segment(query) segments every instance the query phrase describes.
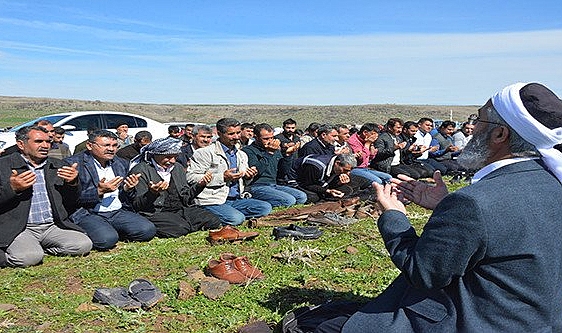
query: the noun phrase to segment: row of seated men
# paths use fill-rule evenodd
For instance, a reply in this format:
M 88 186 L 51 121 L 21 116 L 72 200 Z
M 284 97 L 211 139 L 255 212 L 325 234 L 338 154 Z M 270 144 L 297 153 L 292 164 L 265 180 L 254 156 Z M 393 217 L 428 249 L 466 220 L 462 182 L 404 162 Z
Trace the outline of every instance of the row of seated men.
M 372 192 L 372 181 L 383 183 L 392 177 L 388 174 L 368 167 L 378 154 L 377 142 L 382 142 L 383 134 L 378 137 L 378 126 L 367 124 L 343 141 L 335 126 L 321 125 L 316 132 L 310 130 L 310 140 L 303 145 L 295 131 L 296 123 L 290 119 L 283 123 L 283 132 L 274 137 L 274 130 L 268 123 L 253 126 L 253 141 L 244 147 L 240 145 L 242 129 L 240 122 L 229 117 L 217 121 L 217 139 L 213 142 L 211 129 L 205 125 L 193 127 L 183 141 L 177 134 L 151 141 L 150 133 L 137 134 L 132 143 L 119 149 L 119 135 L 107 130 L 98 130 L 90 133 L 84 150 L 64 159 L 49 157 L 55 132 L 51 123 L 43 122 L 16 131 L 17 152 L 0 157 L 0 228 L 4 231 L 0 236 L 0 266 L 24 267 L 40 263 L 46 253 L 54 255 L 84 255 L 92 249 L 105 250 L 113 248 L 118 241 L 147 241 L 155 237 L 177 237 L 199 230 L 214 229 L 226 224 L 238 225 L 247 219 L 267 215 L 276 207 L 330 200 L 359 195 L 366 199 Z

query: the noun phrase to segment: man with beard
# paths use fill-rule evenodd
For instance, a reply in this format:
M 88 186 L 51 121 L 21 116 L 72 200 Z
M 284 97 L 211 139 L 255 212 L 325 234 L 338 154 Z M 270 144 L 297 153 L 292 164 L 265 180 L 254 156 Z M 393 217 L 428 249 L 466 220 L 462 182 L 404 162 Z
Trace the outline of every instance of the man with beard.
M 257 168 L 248 166 L 248 158 L 245 152 L 237 148 L 241 133 L 241 123 L 234 118 L 221 118 L 216 125 L 218 138 L 215 143 L 207 147 L 195 150 L 191 158 L 190 165 L 187 171 L 187 179 L 190 184 L 200 182 L 207 173 L 212 173 L 212 179 L 195 199 L 195 203 L 202 206 L 220 218 L 223 224 L 240 225 L 248 218 L 265 216 L 271 212 L 272 206 L 267 202 L 251 198 L 249 193 L 245 191 L 245 181 L 250 181 L 257 173 Z
M 130 170 L 129 175 L 140 174 L 139 181 L 132 202 L 133 208 L 142 215 L 148 218 L 156 227 L 156 237 L 179 237 L 195 231 L 212 229 L 220 227 L 221 223 L 218 217 L 204 209 L 193 204 L 193 200 L 203 189 L 212 178 L 210 173 L 204 175 L 200 181 L 192 185 L 188 185 L 184 169 L 175 161 L 181 151 L 182 141 L 171 137 L 158 139 L 142 148 L 141 161 Z
M 356 312 L 329 320 L 320 325 L 314 332 L 562 332 L 562 252 L 559 245 L 562 232 L 562 150 L 562 101 L 544 85 L 519 83 L 507 87 L 494 95 L 479 111 L 473 137 L 458 159 L 466 168 L 481 169 L 475 174 L 471 185 L 449 194 L 438 172 L 434 176 L 436 187 L 401 176 L 393 186 L 374 185 L 383 211 L 378 220 L 378 226 L 393 262 L 401 272 L 397 279 L 378 297 Z M 409 222 L 401 197 L 434 211 L 419 237 Z
M 275 139 L 279 140 L 281 144 L 281 152 L 282 158 L 279 162 L 277 180 L 281 184 L 290 184 L 289 174 L 293 162 L 297 157 L 299 149 L 301 145 L 300 138 L 296 133 L 296 121 L 290 118 L 283 121 L 282 127 L 284 131 L 275 136 Z
M 281 142 L 273 136 L 274 129 L 268 124 L 262 123 L 254 126 L 255 141 L 242 149 L 248 155 L 248 164 L 257 168 L 257 174 L 253 178 L 249 187 L 249 191 L 253 198 L 269 202 L 273 207 L 288 207 L 297 204 L 305 204 L 307 197 L 305 193 L 293 187 L 276 184 L 276 179 L 278 172 L 278 166 L 282 157 L 280 150 Z

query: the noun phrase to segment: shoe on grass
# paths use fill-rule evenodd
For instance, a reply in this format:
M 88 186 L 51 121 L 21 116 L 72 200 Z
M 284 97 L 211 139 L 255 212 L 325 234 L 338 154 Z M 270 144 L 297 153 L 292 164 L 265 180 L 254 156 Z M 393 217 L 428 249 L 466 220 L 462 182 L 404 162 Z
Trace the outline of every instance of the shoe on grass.
M 274 227 L 272 233 L 276 240 L 285 237 L 289 237 L 297 239 L 316 239 L 320 237 L 323 233 L 319 228 L 314 226 L 308 227 L 303 227 L 292 224 L 286 227 L 281 226 L 279 227 Z
M 163 295 L 159 289 L 149 281 L 144 279 L 134 279 L 129 285 L 128 291 L 130 296 L 135 300 L 141 303 L 143 309 L 147 309 L 151 308 L 156 305 L 159 301 L 163 299 Z
M 121 308 L 125 310 L 135 310 L 141 308 L 141 303 L 138 301 L 132 298 L 126 288 L 122 287 L 118 287 L 114 288 L 97 288 L 94 293 L 93 298 L 93 302 L 98 303 L 105 305 L 110 305 L 115 306 Z

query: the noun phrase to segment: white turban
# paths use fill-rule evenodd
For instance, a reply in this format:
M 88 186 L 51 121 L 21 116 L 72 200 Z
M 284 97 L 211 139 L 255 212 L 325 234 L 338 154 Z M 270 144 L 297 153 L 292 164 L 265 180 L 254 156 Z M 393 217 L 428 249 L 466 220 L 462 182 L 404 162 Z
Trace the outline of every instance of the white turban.
M 562 182 L 562 152 L 554 148 L 555 145 L 562 143 L 562 127 L 550 129 L 539 122 L 531 115 L 524 105 L 520 95 L 520 90 L 528 84 L 525 83 L 517 83 L 506 87 L 492 97 L 492 102 L 494 107 L 502 118 L 524 139 L 535 146 L 542 156 L 542 159 L 550 171 Z

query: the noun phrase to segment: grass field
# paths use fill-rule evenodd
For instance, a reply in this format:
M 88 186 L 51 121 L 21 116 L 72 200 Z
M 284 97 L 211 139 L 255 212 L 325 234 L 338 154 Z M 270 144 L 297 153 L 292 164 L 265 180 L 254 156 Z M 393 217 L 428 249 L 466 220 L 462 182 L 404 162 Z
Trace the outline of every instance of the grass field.
M 259 227 L 260 236 L 251 241 L 231 244 L 211 245 L 206 241 L 207 232 L 198 232 L 176 239 L 155 239 L 146 243 L 118 243 L 117 248 L 107 252 L 93 252 L 86 257 L 78 258 L 48 256 L 42 265 L 23 269 L 0 269 L 0 332 L 235 332 L 237 328 L 254 320 L 263 320 L 272 325 L 280 321 L 287 311 L 303 305 L 320 303 L 328 300 L 343 299 L 365 301 L 381 292 L 399 273 L 390 260 L 374 221 L 369 218 L 345 228 L 323 227 L 324 234 L 320 239 L 310 241 L 274 240 L 271 235 L 272 227 Z M 204 269 L 210 259 L 217 258 L 223 251 L 245 256 L 266 275 L 266 279 L 243 286 L 231 286 L 225 295 L 215 300 L 209 299 L 199 291 L 199 281 L 190 278 L 192 270 Z M 91 301 L 94 290 L 99 287 L 127 286 L 133 279 L 142 277 L 151 280 L 168 296 L 154 308 L 149 310 L 125 311 L 113 307 L 96 308 Z M 415 205 L 408 205 L 408 214 L 417 231 L 421 231 L 431 212 Z M 197 291 L 190 299 L 178 299 L 179 287 L 182 281 Z
M 374 104 L 368 105 L 328 105 L 322 106 L 312 105 L 187 105 L 126 103 L 38 98 L 0 96 L 0 128 L 17 125 L 25 121 L 31 120 L 41 115 L 70 111 L 105 110 L 128 112 L 146 116 L 162 122 L 170 122 L 189 121 L 213 124 L 219 119 L 225 117 L 233 117 L 243 122 L 268 123 L 274 127 L 280 127 L 283 121 L 288 118 L 296 119 L 298 128 L 304 129 L 310 122 L 328 123 L 361 124 L 367 122 L 385 123 L 390 117 L 399 117 L 404 119 L 417 121 L 421 117 L 429 117 L 435 119 L 450 119 L 451 113 L 454 121 L 466 121 L 469 114 L 476 113 L 478 106 L 417 105 Z
M 254 320 L 263 320 L 272 325 L 280 321 L 287 311 L 306 304 L 317 304 L 332 299 L 344 299 L 365 301 L 381 292 L 399 273 L 390 261 L 374 221 L 365 219 L 347 228 L 323 228 L 324 234 L 320 239 L 311 241 L 274 240 L 271 235 L 272 227 L 259 228 L 260 236 L 253 241 L 213 246 L 206 241 L 207 232 L 198 232 L 176 239 L 155 239 L 146 243 L 119 243 L 115 249 L 107 252 L 93 252 L 84 258 L 46 257 L 42 265 L 23 269 L 0 269 L 0 332 L 235 332 L 237 328 Z M 15 125 L 42 115 L 71 110 L 110 110 L 130 112 L 147 116 L 164 122 L 186 120 L 210 123 L 227 116 L 244 121 L 266 122 L 279 127 L 283 120 L 290 117 L 298 121 L 299 127 L 306 126 L 310 121 L 354 124 L 372 121 L 383 123 L 391 116 L 415 120 L 422 116 L 446 119 L 454 109 L 454 120 L 463 121 L 476 107 L 376 105 L 348 106 L 195 105 L 162 105 L 26 98 L 22 97 L 0 97 L 0 127 Z M 265 273 L 267 279 L 242 286 L 232 286 L 224 296 L 213 301 L 199 291 L 200 282 L 192 278 L 191 271 L 204 269 L 210 259 L 217 258 L 223 251 L 248 256 L 251 262 Z M 94 290 L 99 287 L 127 286 L 134 278 L 145 278 L 151 280 L 168 296 L 152 310 L 125 311 L 112 307 L 96 308 L 91 301 Z M 408 205 L 408 214 L 417 230 L 421 231 L 431 212 L 414 205 Z M 186 299 L 178 298 L 180 284 L 187 284 L 197 291 L 194 296 Z

